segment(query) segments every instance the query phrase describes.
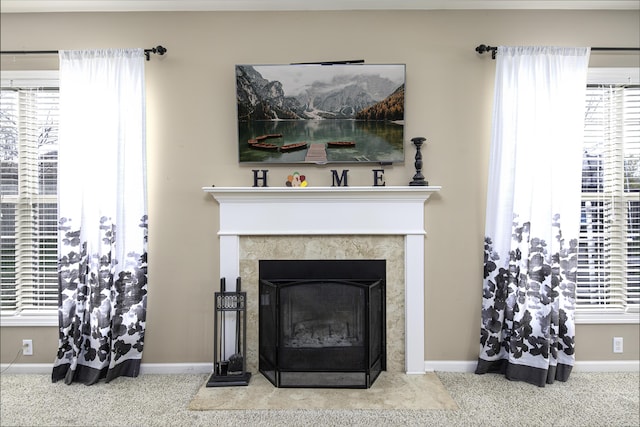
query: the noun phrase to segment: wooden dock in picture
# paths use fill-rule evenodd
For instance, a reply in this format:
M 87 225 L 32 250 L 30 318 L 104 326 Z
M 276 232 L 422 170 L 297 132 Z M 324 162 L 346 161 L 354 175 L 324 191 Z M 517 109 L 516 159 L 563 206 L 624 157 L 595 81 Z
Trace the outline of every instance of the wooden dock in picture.
M 327 158 L 326 147 L 324 143 L 315 143 L 310 145 L 305 158 L 305 162 L 318 163 L 327 163 Z

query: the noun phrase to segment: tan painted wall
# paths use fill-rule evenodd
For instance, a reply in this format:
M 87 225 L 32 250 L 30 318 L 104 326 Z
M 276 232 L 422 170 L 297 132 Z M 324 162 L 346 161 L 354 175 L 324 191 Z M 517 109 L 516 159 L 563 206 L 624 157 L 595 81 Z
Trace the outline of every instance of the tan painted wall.
M 251 186 L 251 167 L 238 166 L 236 153 L 234 64 L 245 63 L 283 63 L 364 58 L 369 63 L 403 63 L 407 64 L 406 127 L 407 163 L 386 169 L 386 185 L 406 185 L 413 175 L 411 136 L 424 136 L 430 141 L 424 149 L 426 179 L 444 189 L 427 202 L 425 360 L 476 360 L 478 352 L 484 217 L 493 89 L 494 64 L 488 56 L 479 57 L 473 50 L 479 43 L 512 45 L 637 46 L 640 39 L 640 13 L 634 11 L 406 11 L 402 12 L 153 13 L 99 14 L 2 14 L 1 19 L 1 50 L 108 48 L 113 47 L 151 47 L 161 43 L 170 50 L 164 58 L 154 57 L 147 65 L 149 208 L 149 295 L 145 363 L 212 362 L 212 292 L 217 289 L 219 277 L 217 228 L 218 212 L 216 201 L 201 191 L 201 186 Z M 638 325 L 579 325 L 577 329 L 577 360 L 639 359 Z M 23 337 L 34 339 L 35 356 L 19 358 L 18 363 L 49 363 L 55 358 L 57 338 L 56 328 L 2 328 L 1 333 L 1 363 L 13 361 Z M 56 68 L 55 57 L 2 57 L 2 69 Z M 592 66 L 639 65 L 638 55 L 593 54 Z M 296 166 L 294 170 L 303 170 L 312 185 L 331 185 L 329 167 Z M 349 185 L 372 185 L 370 166 L 350 166 Z M 268 167 L 271 186 L 281 185 L 294 167 Z M 613 336 L 625 337 L 625 354 L 613 356 L 610 343 Z

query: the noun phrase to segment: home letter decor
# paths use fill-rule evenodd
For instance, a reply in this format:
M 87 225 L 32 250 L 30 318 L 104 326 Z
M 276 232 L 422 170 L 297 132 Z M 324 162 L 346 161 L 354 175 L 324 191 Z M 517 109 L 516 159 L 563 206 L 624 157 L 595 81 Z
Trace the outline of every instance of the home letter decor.
M 267 187 L 267 176 L 268 170 L 252 170 L 254 177 L 254 182 L 253 187 L 260 187 L 260 185 L 258 185 L 258 181 L 262 179 L 262 187 Z M 262 172 L 262 176 L 259 176 L 259 172 Z
M 350 170 L 342 170 L 342 173 L 340 177 L 338 177 L 337 170 L 331 170 L 332 174 L 332 187 L 341 186 L 347 187 L 348 186 L 347 179 L 347 174 Z
M 374 177 L 374 186 L 386 186 L 386 183 L 384 179 L 384 170 L 382 169 L 374 169 L 372 170 Z

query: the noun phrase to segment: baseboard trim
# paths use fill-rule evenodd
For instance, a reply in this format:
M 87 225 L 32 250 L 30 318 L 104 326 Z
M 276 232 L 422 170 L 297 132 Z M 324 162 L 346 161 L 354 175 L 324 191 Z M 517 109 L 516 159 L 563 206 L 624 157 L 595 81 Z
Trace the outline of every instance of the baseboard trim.
M 636 372 L 640 371 L 640 361 L 636 360 L 625 360 L 623 361 L 576 361 L 574 368 L 574 371 L 579 372 Z
M 212 372 L 212 363 L 142 363 L 141 368 L 141 374 L 207 374 Z M 636 372 L 640 371 L 640 361 L 636 360 L 623 360 L 621 361 L 577 361 L 574 367 L 574 371 L 579 372 Z M 446 372 L 474 372 L 477 361 L 425 361 L 425 372 L 433 372 L 437 371 Z M 0 364 L 0 372 L 10 374 L 51 374 L 53 365 L 45 363 L 35 363 L 33 364 Z
M 213 373 L 213 363 L 142 363 L 141 368 L 141 374 L 198 374 Z
M 636 372 L 640 371 L 640 361 L 636 360 L 623 360 L 619 361 L 576 361 L 573 370 L 576 372 Z M 476 367 L 477 361 L 425 361 L 425 371 L 428 372 L 440 371 L 445 372 L 474 372 Z
M 425 371 L 428 372 L 442 371 L 443 372 L 474 372 L 476 367 L 477 361 L 447 361 L 443 360 L 437 361 L 425 361 Z
M 213 370 L 213 363 L 141 363 L 140 374 L 198 374 L 211 373 Z M 53 364 L 41 363 L 34 363 L 32 364 L 0 364 L 0 371 L 9 374 L 52 374 Z
M 0 364 L 0 371 L 4 374 L 52 374 L 53 364 L 49 363 L 32 363 L 30 364 Z

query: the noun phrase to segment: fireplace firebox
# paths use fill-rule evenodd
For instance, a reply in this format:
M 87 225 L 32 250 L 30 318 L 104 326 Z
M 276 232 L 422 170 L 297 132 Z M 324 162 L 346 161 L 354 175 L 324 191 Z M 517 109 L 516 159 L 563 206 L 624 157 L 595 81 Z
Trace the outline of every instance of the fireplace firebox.
M 350 388 L 369 388 L 386 366 L 386 336 L 385 292 L 386 260 L 260 260 L 259 265 L 259 371 L 277 387 Z

